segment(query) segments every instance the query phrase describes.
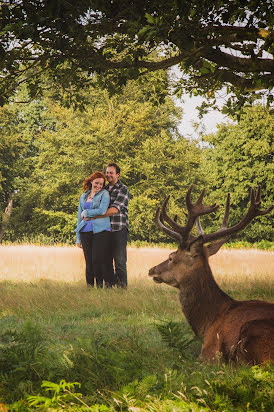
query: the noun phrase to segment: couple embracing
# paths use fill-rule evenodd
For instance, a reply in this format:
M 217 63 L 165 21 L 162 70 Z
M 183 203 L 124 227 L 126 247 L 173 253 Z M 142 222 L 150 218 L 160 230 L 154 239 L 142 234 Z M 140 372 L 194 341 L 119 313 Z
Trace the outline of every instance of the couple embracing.
M 78 212 L 78 218 L 76 232 L 76 244 L 83 249 L 86 265 L 86 281 L 88 286 L 92 287 L 96 284 L 97 288 L 107 287 L 111 287 L 116 285 L 123 288 L 127 288 L 127 268 L 126 264 L 127 260 L 128 220 L 128 212 L 129 192 L 127 187 L 119 181 L 120 175 L 120 167 L 115 163 L 109 163 L 106 168 L 106 176 L 101 172 L 96 172 L 84 180 L 83 185 L 84 192 L 80 198 Z M 106 177 L 108 184 L 104 185 Z M 113 265 L 114 260 L 115 271 Z

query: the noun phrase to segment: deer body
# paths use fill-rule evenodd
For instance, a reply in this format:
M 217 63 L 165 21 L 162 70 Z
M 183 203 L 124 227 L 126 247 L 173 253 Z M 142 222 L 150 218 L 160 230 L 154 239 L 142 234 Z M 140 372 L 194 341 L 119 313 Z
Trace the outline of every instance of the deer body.
M 250 363 L 261 363 L 269 360 L 274 362 L 274 304 L 262 301 L 253 300 L 247 301 L 236 301 L 223 292 L 217 284 L 212 274 L 208 260 L 209 255 L 216 253 L 224 242 L 224 240 L 208 246 L 204 245 L 208 235 L 201 235 L 195 238 L 185 228 L 178 225 L 176 221 L 169 218 L 165 212 L 166 200 L 161 213 L 157 212 L 159 225 L 165 232 L 179 240 L 179 247 L 177 251 L 170 254 L 169 259 L 150 269 L 149 274 L 157 283 L 166 283 L 179 289 L 179 297 L 183 312 L 188 322 L 197 336 L 203 339 L 203 344 L 200 357 L 205 360 L 214 360 L 221 354 L 226 361 L 232 360 Z M 198 217 L 205 209 L 209 214 L 215 206 L 201 206 L 201 196 L 194 206 L 190 201 L 190 187 L 187 201 L 189 213 L 193 212 L 193 206 L 200 207 Z M 220 234 L 226 234 L 229 206 L 228 201 L 225 216 Z M 190 216 L 187 220 L 194 223 L 197 216 Z M 165 219 L 173 229 L 162 223 Z M 213 234 L 215 240 L 217 234 Z
M 230 304 L 224 312 L 220 313 L 218 319 L 208 329 L 203 337 L 204 341 L 201 353 L 201 359 L 215 360 L 217 353 L 221 354 L 226 361 L 232 360 L 237 361 L 243 361 L 247 363 L 262 363 L 266 361 L 274 360 L 274 345 L 273 341 L 274 331 L 274 305 L 268 302 L 258 301 L 235 301 Z M 267 325 L 267 330 L 263 331 L 263 335 L 259 334 L 260 338 L 256 344 L 249 332 L 254 321 L 260 321 L 262 326 Z M 251 353 L 247 346 L 251 344 L 253 348 Z M 243 330 L 248 334 L 243 342 L 244 337 Z M 264 346 L 260 345 L 264 341 Z

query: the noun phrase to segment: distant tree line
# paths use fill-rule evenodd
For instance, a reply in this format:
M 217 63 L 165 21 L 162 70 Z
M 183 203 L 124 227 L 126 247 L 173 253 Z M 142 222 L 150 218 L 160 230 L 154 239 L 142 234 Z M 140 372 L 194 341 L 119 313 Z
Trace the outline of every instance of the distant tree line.
M 103 170 L 109 161 L 116 161 L 122 168 L 121 180 L 128 186 L 132 195 L 129 212 L 131 239 L 153 242 L 168 240 L 157 228 L 154 219 L 157 207 L 168 193 L 172 195 L 169 208 L 171 217 L 178 213 L 179 219 L 184 220 L 184 196 L 190 184 L 195 184 L 194 196 L 205 186 L 209 189 L 205 201 L 223 204 L 228 190 L 232 194 L 231 224 L 241 217 L 247 205 L 249 188 L 258 184 L 262 184 L 264 203 L 269 205 L 273 199 L 270 177 L 273 173 L 273 120 L 268 110 L 260 106 L 247 109 L 239 121 L 229 125 L 222 125 L 216 134 L 203 137 L 204 143 L 185 139 L 177 130 L 182 114 L 169 96 L 168 78 L 165 71 L 158 71 L 127 83 L 120 94 L 110 97 L 106 90 L 91 88 L 83 90 L 82 96 L 86 109 L 82 111 L 73 109 L 69 104 L 65 108 L 56 97 L 57 92 L 49 83 L 47 95 L 36 99 L 31 99 L 25 86 L 19 89 L 15 101 L 0 108 L 0 204 L 1 208 L 0 239 L 19 241 L 23 238 L 34 238 L 41 235 L 59 242 L 74 242 L 77 208 L 83 179 L 96 170 Z M 256 220 L 240 237 L 249 241 L 255 241 L 259 238 L 271 240 L 271 216 Z M 214 221 L 206 217 L 202 220 L 206 230 L 213 230 L 220 223 L 222 206 Z M 10 219 L 6 207 L 11 204 L 12 199 Z

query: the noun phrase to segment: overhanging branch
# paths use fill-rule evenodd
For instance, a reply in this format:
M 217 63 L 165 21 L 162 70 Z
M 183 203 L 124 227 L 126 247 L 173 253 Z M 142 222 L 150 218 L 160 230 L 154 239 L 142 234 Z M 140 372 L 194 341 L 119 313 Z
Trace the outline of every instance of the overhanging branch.
M 240 76 L 230 71 L 225 70 L 221 69 L 216 69 L 214 73 L 214 77 L 219 78 L 223 82 L 229 83 L 238 89 L 243 90 L 247 92 L 253 92 L 264 89 L 269 89 L 271 82 L 274 87 L 273 75 L 265 75 L 259 76 L 255 79 L 247 79 Z M 202 76 L 196 76 L 196 78 L 199 82 L 199 80 L 212 77 L 212 74 L 206 74 Z
M 221 66 L 226 67 L 230 69 L 239 71 L 240 72 L 251 72 L 255 73 L 264 72 L 269 72 L 274 73 L 274 59 L 261 59 L 254 56 L 250 58 L 237 57 L 227 53 L 219 50 L 210 49 L 205 49 L 201 54 L 203 57 Z

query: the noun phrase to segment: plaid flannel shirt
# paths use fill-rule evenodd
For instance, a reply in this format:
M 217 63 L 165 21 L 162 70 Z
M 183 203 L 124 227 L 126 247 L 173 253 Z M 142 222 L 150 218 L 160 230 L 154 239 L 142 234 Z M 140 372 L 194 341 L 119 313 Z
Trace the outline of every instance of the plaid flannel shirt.
M 109 184 L 104 187 L 109 192 L 110 196 L 110 203 L 109 207 L 114 207 L 118 209 L 118 213 L 114 215 L 110 216 L 111 227 L 111 231 L 118 231 L 126 228 L 129 230 L 128 216 L 128 212 L 129 192 L 127 187 L 119 180 L 115 185 L 110 187 Z

